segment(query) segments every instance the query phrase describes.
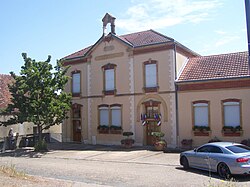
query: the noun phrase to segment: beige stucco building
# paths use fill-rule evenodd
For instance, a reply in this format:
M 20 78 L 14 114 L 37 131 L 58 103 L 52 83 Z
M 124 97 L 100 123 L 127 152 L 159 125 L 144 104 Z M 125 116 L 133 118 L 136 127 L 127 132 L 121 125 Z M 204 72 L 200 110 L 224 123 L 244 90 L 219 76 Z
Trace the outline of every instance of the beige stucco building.
M 250 101 L 249 94 L 249 80 L 246 87 L 232 87 L 225 89 L 221 87 L 209 89 L 201 89 L 197 90 L 187 89 L 187 85 L 199 84 L 199 79 L 190 81 L 186 72 L 191 72 L 189 65 L 192 59 L 204 58 L 176 41 L 153 30 L 150 30 L 118 36 L 115 32 L 115 18 L 108 14 L 103 17 L 103 31 L 109 23 L 112 31 L 108 34 L 104 33 L 95 44 L 63 58 L 64 66 L 70 66 L 68 74 L 72 79 L 66 86 L 65 90 L 72 93 L 72 109 L 69 114 L 69 118 L 64 121 L 62 128 L 62 140 L 67 142 L 71 141 L 75 141 L 93 144 L 120 144 L 120 140 L 123 139 L 122 132 L 129 131 L 133 132 L 136 145 L 152 145 L 153 143 L 151 131 L 161 131 L 165 133 L 164 139 L 167 141 L 168 147 L 180 147 L 182 139 L 193 139 L 194 146 L 206 142 L 215 136 L 222 138 L 221 131 L 222 127 L 221 116 L 222 112 L 220 111 L 223 100 L 228 99 L 240 99 L 230 101 L 229 104 L 239 101 L 245 103 L 240 105 L 241 124 L 244 128 L 244 133 L 237 138 L 226 137 L 225 140 L 232 140 L 239 141 L 244 138 L 247 138 L 247 132 L 250 132 L 250 128 L 247 127 L 249 119 L 247 115 L 250 111 L 248 105 Z M 200 107 L 207 106 L 208 110 L 207 124 L 194 124 L 194 116 L 193 112 L 195 103 L 193 101 L 203 101 Z M 209 126 L 208 132 L 208 136 L 195 136 L 193 128 L 195 125 L 202 126 Z M 248 68 L 246 76 L 250 77 Z M 214 81 L 208 81 L 212 85 Z M 206 78 L 203 81 L 207 82 Z

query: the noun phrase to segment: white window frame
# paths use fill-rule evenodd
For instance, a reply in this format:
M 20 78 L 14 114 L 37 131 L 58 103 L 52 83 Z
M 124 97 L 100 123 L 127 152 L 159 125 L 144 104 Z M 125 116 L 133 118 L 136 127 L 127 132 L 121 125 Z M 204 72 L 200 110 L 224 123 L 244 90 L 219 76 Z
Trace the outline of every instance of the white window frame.
M 109 109 L 108 105 L 106 108 L 106 106 L 103 106 L 98 108 L 99 110 L 99 122 L 100 124 L 98 125 L 103 126 L 109 126 L 110 120 Z M 103 115 L 107 115 L 106 116 L 102 116 L 102 115 L 102 113 L 105 111 L 106 114 L 103 114 Z M 104 118 L 102 117 L 107 118 L 103 120 L 102 118 Z
M 114 106 L 110 108 L 111 116 L 111 126 L 121 127 L 122 125 L 122 111 L 120 106 Z M 115 115 L 114 111 L 118 111 L 119 113 L 120 114 L 116 113 Z M 118 120 L 114 118 L 118 117 L 116 116 L 119 116 L 119 119 Z
M 209 127 L 209 103 L 194 103 L 193 106 L 193 114 L 194 122 L 194 126 L 204 126 Z
M 81 73 L 79 72 L 75 72 L 77 73 L 72 73 L 72 93 L 75 94 L 80 94 L 81 92 Z
M 145 64 L 145 86 L 146 88 L 150 88 L 157 87 L 157 64 L 155 63 L 151 63 L 153 64 Z
M 106 69 L 105 72 L 105 91 L 111 91 L 115 90 L 115 69 Z
M 226 126 L 229 126 L 234 127 L 241 126 L 241 105 L 240 101 L 226 101 L 228 102 L 223 102 L 223 106 L 224 124 L 222 125 Z

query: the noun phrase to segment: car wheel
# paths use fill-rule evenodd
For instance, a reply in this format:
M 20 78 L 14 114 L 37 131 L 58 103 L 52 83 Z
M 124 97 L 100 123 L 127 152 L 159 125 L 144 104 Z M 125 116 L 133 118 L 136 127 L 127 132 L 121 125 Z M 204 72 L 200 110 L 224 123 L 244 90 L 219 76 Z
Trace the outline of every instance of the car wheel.
M 189 169 L 189 163 L 186 157 L 184 155 L 181 159 L 181 165 L 182 165 L 184 169 Z
M 230 179 L 231 175 L 231 173 L 229 167 L 228 168 L 227 164 L 223 163 L 220 163 L 218 166 L 217 170 L 220 177 L 224 179 Z

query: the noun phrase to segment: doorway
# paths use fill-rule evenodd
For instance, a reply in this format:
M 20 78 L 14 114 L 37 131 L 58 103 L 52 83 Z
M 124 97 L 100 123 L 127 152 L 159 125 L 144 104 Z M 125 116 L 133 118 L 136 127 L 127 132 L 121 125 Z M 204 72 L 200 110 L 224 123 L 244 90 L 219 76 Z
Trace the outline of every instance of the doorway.
M 81 121 L 79 120 L 73 120 L 73 141 L 80 142 L 81 142 Z
M 156 116 L 159 116 L 160 110 L 160 102 L 155 101 L 151 100 L 144 103 L 145 108 L 146 120 L 147 122 L 145 126 L 146 130 L 146 145 L 154 145 L 155 139 L 153 135 L 152 137 L 152 132 L 160 132 L 161 130 L 160 126 L 157 125 L 159 119 L 156 118 Z
M 73 141 L 77 142 L 81 142 L 82 130 L 81 112 L 81 109 L 82 105 L 78 104 L 76 104 L 76 103 L 72 105 L 72 120 L 73 118 L 72 122 L 73 128 L 72 126 L 73 130 Z

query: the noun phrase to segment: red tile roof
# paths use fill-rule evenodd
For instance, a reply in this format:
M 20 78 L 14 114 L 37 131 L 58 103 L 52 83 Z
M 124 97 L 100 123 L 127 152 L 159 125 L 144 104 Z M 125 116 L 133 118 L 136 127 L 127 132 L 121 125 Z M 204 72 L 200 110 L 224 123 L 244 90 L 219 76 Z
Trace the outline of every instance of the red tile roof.
M 67 56 L 62 59 L 65 60 L 73 58 L 81 57 L 85 55 L 86 53 L 92 46 L 90 46 L 74 53 Z
M 248 65 L 248 52 L 239 52 L 235 53 L 223 54 L 218 55 L 206 56 L 202 56 L 198 57 L 190 58 L 180 75 L 177 81 L 188 81 L 201 80 L 214 79 L 233 78 L 250 76 Z
M 140 47 L 144 46 L 157 44 L 164 43 L 172 41 L 174 41 L 173 39 L 163 35 L 153 30 L 148 30 L 146 31 L 139 32 L 123 35 L 119 36 L 115 35 L 113 36 L 118 38 L 129 45 L 136 48 L 136 47 Z M 63 58 L 63 60 L 67 60 L 80 57 L 84 57 L 84 56 L 89 50 L 93 46 L 89 46 L 89 47 L 83 49 L 79 51 L 69 55 Z
M 164 43 L 172 41 L 174 41 L 173 39 L 163 35 L 153 30 L 148 30 L 146 31 L 145 31 L 134 33 L 129 34 L 125 35 L 117 36 L 121 39 L 125 41 L 130 43 L 133 47 L 140 47 L 142 46 L 155 44 Z
M 7 106 L 10 102 L 11 95 L 9 91 L 8 84 L 11 83 L 12 79 L 13 78 L 9 75 L 0 74 L 0 109 L 4 108 L 8 107 Z

